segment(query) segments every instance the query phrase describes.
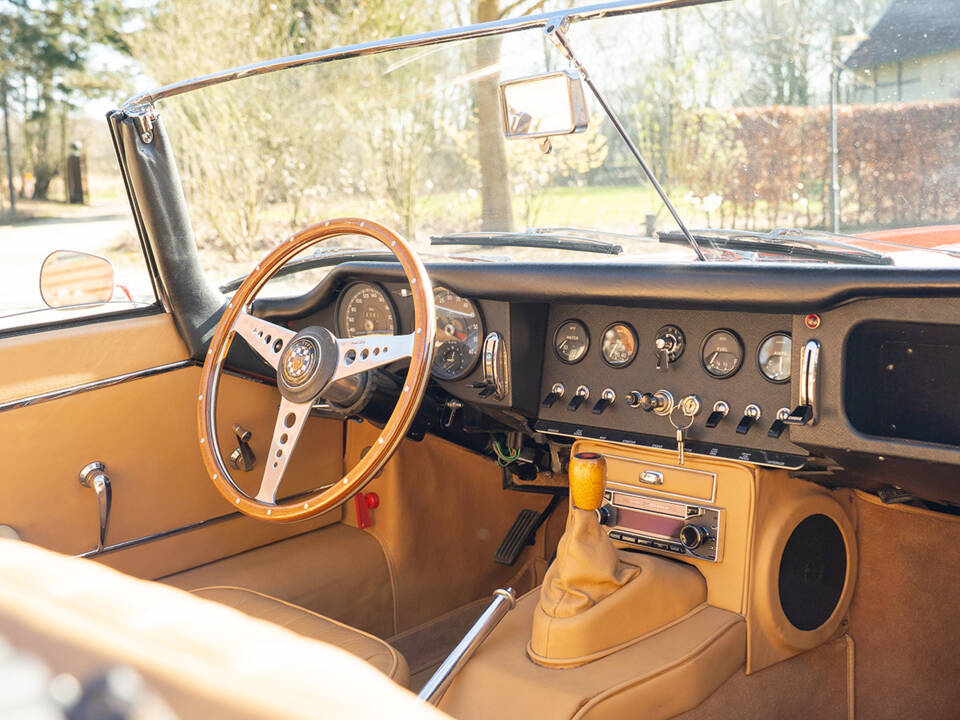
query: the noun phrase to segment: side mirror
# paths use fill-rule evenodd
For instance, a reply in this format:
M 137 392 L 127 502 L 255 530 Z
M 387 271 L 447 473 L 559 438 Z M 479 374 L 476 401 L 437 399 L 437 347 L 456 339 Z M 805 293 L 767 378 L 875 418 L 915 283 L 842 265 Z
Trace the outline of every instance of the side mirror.
M 582 82 L 579 76 L 566 71 L 551 73 L 500 82 L 499 89 L 504 136 L 509 139 L 545 137 L 583 132 L 587 129 L 589 118 Z
M 58 250 L 47 256 L 43 263 L 40 273 L 40 293 L 46 305 L 51 308 L 60 308 L 103 304 L 112 300 L 114 288 L 114 269 L 109 261 L 99 256 L 78 252 Z

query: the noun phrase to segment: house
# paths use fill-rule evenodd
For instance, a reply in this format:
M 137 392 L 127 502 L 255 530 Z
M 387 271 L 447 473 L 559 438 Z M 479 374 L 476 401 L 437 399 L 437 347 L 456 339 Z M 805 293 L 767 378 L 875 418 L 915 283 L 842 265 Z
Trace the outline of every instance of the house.
M 960 98 L 960 0 L 892 0 L 867 37 L 846 60 L 845 65 L 856 73 L 852 101 L 859 103 L 876 103 Z

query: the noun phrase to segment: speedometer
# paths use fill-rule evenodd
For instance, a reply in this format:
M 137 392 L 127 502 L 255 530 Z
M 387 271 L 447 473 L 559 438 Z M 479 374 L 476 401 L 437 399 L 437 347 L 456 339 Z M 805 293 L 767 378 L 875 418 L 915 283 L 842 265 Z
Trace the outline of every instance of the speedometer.
M 342 293 L 338 308 L 338 325 L 341 335 L 348 338 L 376 334 L 392 335 L 396 333 L 397 317 L 391 300 L 382 288 L 372 283 L 360 282 L 351 285 Z
M 443 380 L 458 380 L 468 375 L 474 368 L 478 359 L 483 328 L 478 308 L 472 301 L 461 297 L 444 287 L 436 287 L 434 291 L 436 318 L 435 349 L 432 370 L 436 377 Z

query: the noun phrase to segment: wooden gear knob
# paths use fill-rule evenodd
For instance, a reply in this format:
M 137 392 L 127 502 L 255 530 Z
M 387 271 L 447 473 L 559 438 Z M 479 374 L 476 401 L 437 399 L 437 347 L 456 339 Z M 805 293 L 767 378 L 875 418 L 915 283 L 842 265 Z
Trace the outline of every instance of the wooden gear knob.
M 581 452 L 571 457 L 568 470 L 571 499 L 574 506 L 583 510 L 596 510 L 602 505 L 606 476 L 606 464 L 605 459 L 602 455 L 592 452 Z

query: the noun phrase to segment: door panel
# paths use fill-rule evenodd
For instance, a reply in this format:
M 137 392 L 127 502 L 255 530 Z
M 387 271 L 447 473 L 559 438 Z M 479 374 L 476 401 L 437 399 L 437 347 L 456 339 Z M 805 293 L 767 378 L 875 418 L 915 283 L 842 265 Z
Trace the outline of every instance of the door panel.
M 0 338 L 0 403 L 53 391 L 187 359 L 188 352 L 175 327 L 171 316 L 166 313 L 136 318 L 96 322 L 86 325 Z
M 92 490 L 79 485 L 78 474 L 83 466 L 97 460 L 104 462 L 112 484 L 113 502 L 106 542 L 110 546 L 230 514 L 233 508 L 215 491 L 199 457 L 196 412 L 200 367 L 189 366 L 0 413 L 0 435 L 3 439 L 5 468 L 0 480 L 0 523 L 12 526 L 24 540 L 72 555 L 94 549 L 98 533 L 97 500 Z M 169 315 L 107 323 L 0 340 L 0 367 L 12 367 L 12 383 L 21 393 L 27 386 L 42 392 L 186 359 L 186 350 L 176 335 Z M 100 556 L 103 562 L 141 577 L 156 578 L 335 522 L 342 514 L 337 511 L 315 520 L 289 525 L 273 525 L 238 516 L 180 534 Z M 252 473 L 234 473 L 244 490 L 253 490 L 258 484 L 280 400 L 276 387 L 228 375 L 221 382 L 218 417 L 222 451 L 226 457 L 237 444 L 230 427 L 236 422 L 253 433 L 251 446 L 259 459 Z M 339 421 L 312 419 L 305 429 L 280 494 L 284 496 L 338 480 L 342 475 L 343 429 Z M 4 396 L 11 399 L 5 372 L 3 383 Z M 128 347 L 134 360 L 118 358 Z M 28 359 L 38 357 L 31 374 Z

